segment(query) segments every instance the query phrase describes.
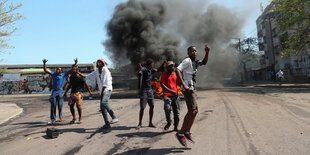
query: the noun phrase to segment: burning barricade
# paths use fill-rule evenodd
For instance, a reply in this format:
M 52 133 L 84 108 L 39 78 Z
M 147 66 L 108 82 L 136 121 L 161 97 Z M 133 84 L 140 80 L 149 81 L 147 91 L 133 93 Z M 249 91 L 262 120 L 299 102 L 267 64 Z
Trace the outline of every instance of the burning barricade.
M 162 98 L 163 96 L 163 90 L 159 82 L 155 81 L 152 81 L 151 84 L 154 94 L 154 97 L 158 98 Z M 181 96 L 179 97 L 183 97 L 183 92 L 182 94 L 181 88 L 178 84 L 177 86 L 178 94 Z

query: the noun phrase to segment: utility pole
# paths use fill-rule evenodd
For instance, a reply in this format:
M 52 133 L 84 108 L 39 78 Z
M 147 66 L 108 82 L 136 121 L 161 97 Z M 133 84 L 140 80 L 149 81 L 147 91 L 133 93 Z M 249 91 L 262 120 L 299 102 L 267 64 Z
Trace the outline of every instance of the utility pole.
M 274 46 L 273 37 L 272 28 L 271 19 L 272 18 L 268 17 L 269 26 L 270 32 L 270 37 L 272 49 L 273 62 L 273 66 L 272 67 L 273 71 L 275 71 L 275 64 L 276 66 L 275 57 Z
M 243 75 L 241 81 L 242 82 L 247 79 L 246 67 L 246 63 L 241 61 L 240 62 L 242 63 L 243 69 L 244 74 Z M 238 40 L 238 47 L 239 53 L 240 55 L 242 51 L 241 46 L 241 38 L 231 38 L 234 39 Z

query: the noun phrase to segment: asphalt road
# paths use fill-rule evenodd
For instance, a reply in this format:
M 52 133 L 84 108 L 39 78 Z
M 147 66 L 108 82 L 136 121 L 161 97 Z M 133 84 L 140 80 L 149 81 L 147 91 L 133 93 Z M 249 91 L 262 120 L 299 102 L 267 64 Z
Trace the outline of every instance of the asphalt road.
M 157 154 L 229 154 L 282 154 L 310 154 L 310 85 L 281 85 L 270 84 L 266 85 L 252 85 L 229 87 L 207 88 L 198 91 L 198 102 L 199 112 L 192 129 L 196 144 L 189 143 L 187 148 L 181 146 L 175 138 L 175 134 L 172 130 L 164 131 L 165 119 L 162 100 L 156 98 L 155 107 L 154 122 L 157 128 L 148 128 L 148 107 L 144 115 L 143 128 L 136 130 L 135 128 L 138 123 L 139 99 L 132 96 L 128 98 L 115 98 L 110 100 L 110 104 L 120 121 L 109 129 L 103 130 L 99 128 L 104 124 L 103 119 L 99 111 L 99 99 L 85 100 L 83 106 L 83 124 L 68 124 L 72 117 L 66 102 L 63 106 L 65 122 L 54 126 L 62 132 L 57 139 L 49 139 L 45 132 L 48 127 L 46 123 L 49 119 L 49 110 L 48 95 L 1 96 L 0 103 L 15 103 L 24 108 L 24 114 L 0 126 L 0 154 Z M 183 100 L 181 108 L 181 124 L 187 110 Z

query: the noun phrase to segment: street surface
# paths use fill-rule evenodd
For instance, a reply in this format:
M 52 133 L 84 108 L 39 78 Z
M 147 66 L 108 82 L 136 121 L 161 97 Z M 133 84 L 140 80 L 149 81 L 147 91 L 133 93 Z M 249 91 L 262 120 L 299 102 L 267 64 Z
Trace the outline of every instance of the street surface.
M 0 125 L 0 154 L 121 154 L 174 154 L 209 155 L 225 154 L 229 155 L 258 154 L 274 154 L 289 155 L 293 154 L 304 155 L 310 154 L 310 85 L 302 84 L 267 84 L 251 84 L 239 86 L 208 88 L 198 90 L 198 102 L 199 112 L 192 129 L 196 144 L 189 143 L 187 148 L 181 146 L 175 137 L 172 126 L 169 131 L 164 131 L 165 119 L 162 100 L 156 99 L 155 104 L 154 123 L 158 128 L 148 128 L 148 106 L 144 114 L 143 128 L 136 130 L 135 128 L 138 123 L 139 99 L 134 94 L 125 96 L 119 95 L 112 96 L 110 103 L 120 122 L 112 125 L 111 129 L 102 130 L 103 119 L 99 109 L 99 99 L 85 100 L 83 104 L 83 124 L 69 124 L 72 118 L 66 101 L 63 110 L 65 122 L 55 126 L 63 132 L 55 139 L 49 139 L 45 132 L 48 127 L 50 105 L 48 101 L 49 94 L 39 95 L 9 95 L 1 96 L 0 103 L 7 103 L 16 104 L 25 109 L 22 116 L 12 119 L 8 122 Z M 184 101 L 182 100 L 180 128 L 187 109 Z

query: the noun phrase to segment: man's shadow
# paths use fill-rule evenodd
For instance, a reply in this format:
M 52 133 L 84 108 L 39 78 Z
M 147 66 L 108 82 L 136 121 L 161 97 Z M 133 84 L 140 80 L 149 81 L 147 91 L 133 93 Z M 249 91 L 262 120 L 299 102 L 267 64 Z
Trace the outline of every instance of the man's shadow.
M 179 153 L 184 153 L 185 150 L 191 150 L 191 148 L 185 148 L 187 147 L 181 148 L 170 148 L 156 149 L 152 149 L 148 147 L 146 148 L 142 148 L 131 150 L 121 153 L 115 154 L 118 155 L 123 155 L 140 154 L 155 155 L 162 154 Z
M 162 135 L 173 132 L 173 130 L 169 130 L 171 131 L 159 132 L 135 132 L 131 133 L 119 134 L 115 135 L 118 137 L 129 137 L 127 138 L 136 137 L 143 137 L 150 138 L 155 137 L 161 135 Z

